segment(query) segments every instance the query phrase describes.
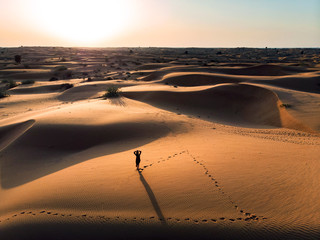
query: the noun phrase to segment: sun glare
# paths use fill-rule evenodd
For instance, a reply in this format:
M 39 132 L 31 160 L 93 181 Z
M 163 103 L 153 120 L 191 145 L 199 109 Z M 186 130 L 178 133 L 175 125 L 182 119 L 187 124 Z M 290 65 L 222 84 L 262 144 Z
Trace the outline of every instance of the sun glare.
M 129 23 L 133 12 L 133 8 L 127 0 L 119 0 L 115 1 L 107 0 L 59 0 L 51 1 L 35 0 L 33 6 L 30 6 L 33 12 L 32 14 L 34 19 L 41 29 L 41 31 L 45 31 L 52 36 L 58 37 L 66 40 L 75 45 L 90 45 L 113 37 L 125 30 Z

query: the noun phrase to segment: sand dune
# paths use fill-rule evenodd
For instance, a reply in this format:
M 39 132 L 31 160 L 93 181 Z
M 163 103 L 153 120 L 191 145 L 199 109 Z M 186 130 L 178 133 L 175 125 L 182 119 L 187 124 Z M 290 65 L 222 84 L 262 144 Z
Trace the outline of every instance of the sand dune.
M 305 77 L 307 76 L 288 77 L 278 78 L 270 81 L 268 80 L 262 80 L 254 81 L 258 83 L 263 83 L 281 87 L 288 89 L 293 89 L 293 90 L 309 92 L 314 93 L 320 93 L 320 76 L 312 76 L 314 75 Z
M 199 116 L 233 124 L 241 124 L 250 126 L 250 124 L 263 126 L 264 125 L 279 127 L 288 127 L 301 130 L 310 130 L 310 129 L 292 118 L 285 110 L 280 108 L 281 103 L 276 95 L 272 92 L 263 88 L 253 86 L 244 84 L 221 84 L 214 87 L 199 91 L 190 91 L 184 92 L 180 90 L 178 92 L 174 91 L 160 91 L 138 92 L 125 92 L 124 96 L 151 104 L 158 107 L 185 114 L 191 114 L 195 116 Z
M 200 72 L 199 73 L 189 72 L 184 73 L 178 72 L 179 73 L 174 73 L 168 74 L 164 76 L 162 81 L 161 82 L 166 84 L 180 86 L 195 86 L 212 85 L 224 83 L 236 83 L 241 81 L 237 78 L 231 76 L 227 76 L 210 73 Z
M 114 153 L 108 146 L 109 143 L 116 144 L 127 142 L 120 150 L 130 149 L 166 135 L 169 133 L 169 129 L 154 122 L 124 122 L 122 123 L 116 123 L 105 125 L 98 125 L 94 126 L 86 125 L 50 125 L 36 124 L 30 129 L 18 138 L 17 133 L 13 130 L 8 133 L 9 137 L 5 138 L 1 145 L 5 146 L 9 145 L 3 153 L 3 158 L 1 172 L 1 183 L 3 188 L 10 188 L 35 179 L 42 176 L 66 167 L 85 160 L 80 158 L 75 162 L 67 162 L 62 160 L 61 157 L 86 150 L 101 145 L 105 145 L 105 152 Z M 14 178 L 16 172 L 20 172 L 19 179 Z M 23 156 L 28 156 L 29 160 L 25 161 Z M 94 158 L 94 155 L 89 156 Z
M 62 83 L 64 84 L 57 84 L 41 86 L 31 87 L 18 87 L 10 90 L 10 93 L 19 94 L 38 94 L 56 92 L 62 92 L 74 86 L 71 86 L 73 85 L 66 83 Z
M 136 70 L 152 70 L 161 68 L 170 66 L 170 64 L 158 63 L 157 64 L 153 63 L 154 64 L 144 64 L 136 68 Z
M 110 83 L 104 83 L 97 82 L 80 86 L 76 86 L 63 92 L 62 94 L 57 97 L 61 101 L 76 101 L 93 98 L 94 97 L 99 97 L 103 94 L 99 94 L 104 91 L 105 92 L 108 87 L 112 86 L 125 87 L 133 85 L 132 83 L 118 83 L 114 81 L 107 81 Z
M 259 65 L 246 67 L 235 69 L 229 69 L 224 72 L 229 74 L 244 75 L 265 76 L 280 76 L 294 74 L 303 72 L 307 72 L 309 71 L 303 68 L 287 66 L 271 65 L 266 65 L 262 64 L 264 65 Z
M 317 49 L 305 49 L 302 55 L 300 49 L 189 49 L 143 48 L 99 49 L 47 47 L 41 48 L 5 48 L 0 58 L 1 89 L 7 89 L 11 96 L 0 98 L 0 239 L 320 239 L 319 175 L 320 138 L 319 55 Z M 71 79 L 52 82 L 49 78 L 58 66 L 72 72 Z M 100 97 L 109 85 L 120 88 L 120 97 L 105 99 Z M 21 85 L 8 90 L 8 80 L 19 82 L 26 77 L 36 81 L 31 85 Z M 138 149 L 142 151 L 140 167 L 138 172 L 133 152 Z M 14 54 L 22 55 L 23 64 L 14 64 Z M 66 84 L 74 84 L 68 90 Z

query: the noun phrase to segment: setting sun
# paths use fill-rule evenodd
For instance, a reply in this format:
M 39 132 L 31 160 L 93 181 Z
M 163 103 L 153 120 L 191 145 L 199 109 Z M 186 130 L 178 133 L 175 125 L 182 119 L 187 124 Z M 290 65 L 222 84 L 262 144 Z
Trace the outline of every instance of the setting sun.
M 71 0 L 67 1 L 61 0 L 56 1 L 35 1 L 30 6 L 34 21 L 39 26 L 40 30 L 44 31 L 51 35 L 59 37 L 76 45 L 87 44 L 92 44 L 109 38 L 124 30 L 127 25 L 132 14 L 132 7 L 129 2 L 124 0 L 120 1 L 109 1 L 95 0 L 87 1 Z

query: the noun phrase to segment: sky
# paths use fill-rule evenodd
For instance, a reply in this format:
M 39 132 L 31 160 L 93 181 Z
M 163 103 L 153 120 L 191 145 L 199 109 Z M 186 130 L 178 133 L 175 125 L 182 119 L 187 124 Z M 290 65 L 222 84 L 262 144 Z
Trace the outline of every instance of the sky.
M 113 0 L 0 0 L 0 47 L 29 46 L 122 47 L 274 47 L 320 47 L 320 0 Z

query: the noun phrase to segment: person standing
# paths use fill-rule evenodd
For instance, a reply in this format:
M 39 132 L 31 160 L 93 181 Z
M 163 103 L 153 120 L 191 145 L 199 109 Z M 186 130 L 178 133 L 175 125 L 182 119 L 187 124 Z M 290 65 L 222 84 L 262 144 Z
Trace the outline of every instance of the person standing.
M 136 167 L 138 171 L 139 169 L 139 165 L 141 160 L 140 155 L 141 155 L 141 151 L 140 150 L 136 150 L 134 153 L 136 157 Z

